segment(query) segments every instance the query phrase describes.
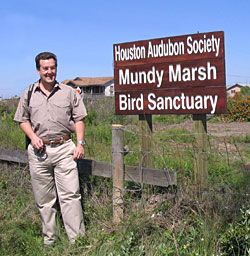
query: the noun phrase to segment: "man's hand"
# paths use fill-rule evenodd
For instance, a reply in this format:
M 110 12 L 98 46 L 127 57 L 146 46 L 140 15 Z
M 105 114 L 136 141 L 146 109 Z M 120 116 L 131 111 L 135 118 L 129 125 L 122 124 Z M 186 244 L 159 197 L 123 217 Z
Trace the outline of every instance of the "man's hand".
M 33 146 L 35 150 L 36 149 L 38 150 L 43 148 L 44 146 L 42 139 L 40 138 L 33 132 L 30 122 L 27 121 L 27 122 L 20 123 L 20 127 L 26 135 L 30 138 L 32 146 Z
M 44 146 L 44 144 L 41 138 L 40 138 L 35 134 L 34 134 L 31 139 L 31 143 L 34 148 L 34 149 L 38 149 L 38 150 L 43 148 Z
M 74 160 L 83 159 L 84 157 L 84 147 L 82 145 L 78 144 L 77 145 L 74 152 L 73 157 Z

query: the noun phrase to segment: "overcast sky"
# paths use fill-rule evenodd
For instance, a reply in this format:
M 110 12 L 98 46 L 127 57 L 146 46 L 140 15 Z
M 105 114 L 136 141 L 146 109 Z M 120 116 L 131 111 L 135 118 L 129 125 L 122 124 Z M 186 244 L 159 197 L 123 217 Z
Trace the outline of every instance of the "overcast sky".
M 79 0 L 66 1 L 62 0 L 45 0 L 41 1 L 31 0 L 3 0 L 0 7 L 0 32 L 1 37 L 0 44 L 1 53 L 0 64 L 0 97 L 7 98 L 18 95 L 31 83 L 37 80 L 38 76 L 35 67 L 34 58 L 36 54 L 42 51 L 53 51 L 58 57 L 58 81 L 78 77 L 113 76 L 113 44 L 118 43 L 148 39 L 214 31 L 225 31 L 226 82 L 227 86 L 237 83 L 250 84 L 250 21 L 249 17 L 250 7 L 250 0 L 235 1 L 231 0 L 211 0 L 207 1 L 195 0 L 181 0 L 177 1 L 159 0 L 150 1 L 134 0 L 119 1 L 109 0 L 93 0 L 89 1 Z

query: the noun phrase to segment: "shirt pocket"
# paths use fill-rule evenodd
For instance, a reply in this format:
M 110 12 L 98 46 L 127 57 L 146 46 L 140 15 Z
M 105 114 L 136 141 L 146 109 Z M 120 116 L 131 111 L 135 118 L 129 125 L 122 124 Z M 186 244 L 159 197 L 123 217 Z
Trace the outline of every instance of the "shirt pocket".
M 55 101 L 51 102 L 52 106 L 51 105 L 52 109 L 53 109 L 51 114 L 53 114 L 53 120 L 60 123 L 61 124 L 65 125 L 63 126 L 68 126 L 71 118 L 71 106 L 69 102 L 60 100 L 61 101 Z
M 30 119 L 33 124 L 36 125 L 37 122 L 42 122 L 44 117 L 44 110 L 42 104 L 43 106 L 42 102 L 36 101 L 32 101 L 29 106 Z

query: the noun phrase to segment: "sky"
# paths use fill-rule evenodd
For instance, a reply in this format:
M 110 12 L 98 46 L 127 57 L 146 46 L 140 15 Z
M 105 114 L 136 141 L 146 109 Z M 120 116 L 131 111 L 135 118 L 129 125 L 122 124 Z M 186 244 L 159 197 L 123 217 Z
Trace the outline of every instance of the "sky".
M 250 6 L 250 0 L 235 1 L 231 0 L 188 0 L 171 0 L 128 0 L 124 1 L 114 0 L 73 0 L 69 1 L 63 0 L 3 0 L 0 9 L 0 97 L 7 98 L 20 95 L 28 85 L 39 79 L 35 66 L 34 58 L 40 51 L 53 51 L 58 56 L 58 70 L 57 81 L 79 77 L 113 76 L 113 45 L 118 43 L 150 39 L 216 31 L 225 31 L 225 48 L 226 82 L 227 87 L 236 83 L 250 84 L 250 20 L 249 16 Z

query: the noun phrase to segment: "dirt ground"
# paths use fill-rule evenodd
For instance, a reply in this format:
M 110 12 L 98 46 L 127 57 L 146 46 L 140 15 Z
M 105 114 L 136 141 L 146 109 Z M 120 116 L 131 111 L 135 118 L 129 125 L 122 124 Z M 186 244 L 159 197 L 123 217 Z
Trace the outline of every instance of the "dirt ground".
M 212 123 L 208 122 L 207 124 L 207 128 L 208 134 L 215 136 L 221 137 L 236 136 L 240 136 L 249 134 L 250 136 L 250 122 L 242 122 L 218 123 Z M 153 128 L 156 130 L 177 129 L 175 128 L 182 129 L 186 129 L 191 132 L 193 131 L 193 122 L 192 120 L 188 120 L 180 124 L 166 125 L 168 126 L 164 125 L 156 124 L 158 125 Z

